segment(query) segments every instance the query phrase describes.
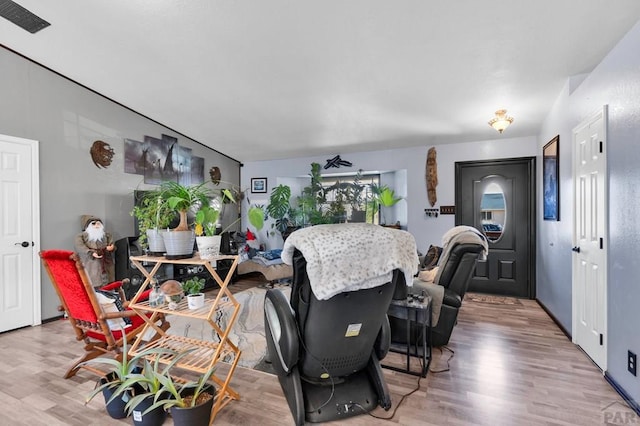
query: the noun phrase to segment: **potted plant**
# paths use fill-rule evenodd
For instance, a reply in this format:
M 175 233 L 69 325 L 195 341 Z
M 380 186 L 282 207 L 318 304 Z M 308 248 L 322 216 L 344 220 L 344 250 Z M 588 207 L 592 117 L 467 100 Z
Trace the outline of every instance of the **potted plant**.
M 195 216 L 195 231 L 199 254 L 202 259 L 212 259 L 219 255 L 220 251 L 221 234 L 237 223 L 239 219 L 235 220 L 224 229 L 219 231 L 218 224 L 223 206 L 229 203 L 235 203 L 235 198 L 232 190 L 225 188 L 211 191 L 211 195 L 221 200 L 209 201 L 201 204 Z
M 95 358 L 84 362 L 83 364 L 104 364 L 112 367 L 111 371 L 99 380 L 96 386 L 86 399 L 85 404 L 89 402 L 97 395 L 102 393 L 104 398 L 108 414 L 113 418 L 117 419 L 127 417 L 125 407 L 127 402 L 131 396 L 130 392 L 121 391 L 117 391 L 130 375 L 140 371 L 138 361 L 147 354 L 141 353 L 130 358 L 127 349 L 127 342 L 124 329 L 123 334 L 122 355 L 120 359 L 115 358 L 101 357 Z
M 208 426 L 216 393 L 215 387 L 207 382 L 215 371 L 215 367 L 211 367 L 195 381 L 183 383 L 170 375 L 170 371 L 167 369 L 157 375 L 157 379 L 162 385 L 154 395 L 154 403 L 146 411 L 150 411 L 162 406 L 163 410 L 170 410 L 175 426 Z
M 345 197 L 351 208 L 350 222 L 366 222 L 366 187 L 361 183 L 362 175 L 362 169 L 359 169 L 353 179 L 353 183 L 348 183 L 345 192 Z
M 305 225 L 314 225 L 328 223 L 330 222 L 323 212 L 323 206 L 327 203 L 326 190 L 322 184 L 322 177 L 320 173 L 321 165 L 315 162 L 311 163 L 310 184 L 302 189 L 302 193 L 298 198 L 298 205 L 302 215 L 303 219 Z
M 189 309 L 198 309 L 204 306 L 205 295 L 202 292 L 205 286 L 205 278 L 194 277 L 187 280 L 182 284 L 182 288 L 186 295 Z
M 385 208 L 392 207 L 404 198 L 396 196 L 395 191 L 388 187 L 388 185 L 384 185 L 380 186 L 376 185 L 372 185 L 371 188 L 373 196 L 369 203 L 373 216 L 379 210 L 381 206 Z M 385 224 L 384 216 L 384 212 L 382 209 L 382 224 Z
M 160 196 L 169 209 L 179 214 L 180 222 L 175 228 L 163 234 L 166 250 L 166 257 L 169 259 L 179 259 L 192 257 L 195 238 L 194 230 L 189 226 L 187 212 L 200 207 L 209 204 L 209 200 L 213 195 L 211 189 L 207 188 L 206 183 L 192 186 L 186 186 L 173 181 L 164 181 L 159 190 Z
M 296 209 L 292 208 L 290 204 L 291 192 L 291 187 L 281 184 L 272 189 L 270 196 L 269 203 L 266 208 L 267 215 L 276 221 L 270 226 L 281 234 L 284 242 L 288 236 L 292 232 L 298 228 L 296 225 L 298 213 Z
M 163 392 L 160 377 L 168 372 L 180 359 L 188 354 L 192 349 L 180 352 L 166 348 L 153 348 L 140 353 L 143 360 L 143 366 L 127 375 L 115 391 L 112 398 L 117 398 L 123 395 L 128 395 L 128 400 L 125 406 L 126 413 L 132 416 L 134 425 L 141 426 L 151 426 L 163 424 L 166 417 L 166 411 L 161 407 L 149 408 L 153 405 L 156 398 L 167 397 Z M 160 361 L 168 358 L 172 359 L 166 366 L 162 367 Z
M 137 202 L 130 214 L 137 219 L 139 232 L 140 234 L 138 240 L 141 245 L 148 248 L 151 255 L 163 255 L 165 251 L 165 246 L 162 236 L 162 232 L 168 228 L 175 215 L 161 197 L 160 191 L 146 191 Z

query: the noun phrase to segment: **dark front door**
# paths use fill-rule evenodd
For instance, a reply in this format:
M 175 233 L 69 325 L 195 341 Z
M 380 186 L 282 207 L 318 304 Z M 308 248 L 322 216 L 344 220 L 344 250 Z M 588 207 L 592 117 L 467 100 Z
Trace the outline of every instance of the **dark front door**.
M 456 225 L 469 225 L 481 230 L 489 239 L 489 253 L 486 260 L 479 260 L 475 272 L 469 287 L 469 291 L 509 296 L 535 298 L 535 157 L 524 158 L 456 163 L 456 190 L 455 194 L 456 206 Z

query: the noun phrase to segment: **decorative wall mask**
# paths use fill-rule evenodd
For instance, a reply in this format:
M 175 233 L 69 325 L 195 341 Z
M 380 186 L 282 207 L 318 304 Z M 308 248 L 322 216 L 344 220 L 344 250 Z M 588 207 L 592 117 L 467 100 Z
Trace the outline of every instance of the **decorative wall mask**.
M 107 143 L 103 141 L 97 140 L 93 144 L 90 150 L 90 154 L 93 161 L 97 168 L 107 168 L 111 164 L 113 157 L 115 153 L 112 147 Z
M 218 185 L 220 183 L 221 177 L 221 172 L 219 168 L 220 167 L 214 166 L 210 168 L 209 172 L 211 180 L 213 184 Z
M 426 184 L 427 188 L 428 200 L 432 208 L 435 205 L 437 200 L 436 187 L 438 185 L 437 168 L 436 155 L 436 151 L 434 147 L 433 147 L 428 150 L 426 165 Z

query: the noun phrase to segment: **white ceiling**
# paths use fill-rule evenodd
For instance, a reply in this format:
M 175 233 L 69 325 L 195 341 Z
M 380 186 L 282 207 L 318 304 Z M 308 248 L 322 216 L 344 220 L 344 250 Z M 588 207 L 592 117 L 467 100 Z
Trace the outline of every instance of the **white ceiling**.
M 434 1 L 430 0 L 67 0 L 16 0 L 20 4 L 52 24 L 34 35 L 0 18 L 0 42 L 7 47 L 170 128 L 241 161 L 283 158 L 534 135 L 568 77 L 589 72 L 640 18 L 640 1 L 630 0 Z M 506 108 L 516 121 L 501 136 L 486 124 L 498 108 Z

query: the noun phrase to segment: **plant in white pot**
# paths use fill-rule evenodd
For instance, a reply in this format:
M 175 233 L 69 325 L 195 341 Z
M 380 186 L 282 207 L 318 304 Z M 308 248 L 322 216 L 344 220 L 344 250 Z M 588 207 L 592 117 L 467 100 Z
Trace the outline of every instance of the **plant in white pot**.
M 220 250 L 221 234 L 237 223 L 239 219 L 235 220 L 224 229 L 218 232 L 218 225 L 221 214 L 221 209 L 224 204 L 235 203 L 235 198 L 231 189 L 222 188 L 211 191 L 215 196 L 214 200 L 201 204 L 195 216 L 195 231 L 199 254 L 201 259 L 213 259 L 220 254 Z
M 195 234 L 188 221 L 188 215 L 189 210 L 196 209 L 209 204 L 209 200 L 214 196 L 214 192 L 206 186 L 206 183 L 192 186 L 187 186 L 171 181 L 164 181 L 159 189 L 161 198 L 168 207 L 179 214 L 180 222 L 174 229 L 170 230 L 163 235 L 166 247 L 166 257 L 169 259 L 175 259 L 188 258 L 193 256 L 193 250 L 195 239 Z
M 195 232 L 199 255 L 203 259 L 212 259 L 219 255 L 221 239 L 221 232 L 217 234 L 217 227 L 220 215 L 220 210 L 213 207 L 207 204 L 202 206 L 196 213 L 195 222 Z
M 205 278 L 193 277 L 182 283 L 182 288 L 186 295 L 189 309 L 198 309 L 204 306 L 205 296 L 202 292 L 205 286 Z
M 137 219 L 138 227 L 140 234 L 138 241 L 143 247 L 148 248 L 149 255 L 163 255 L 166 251 L 162 235 L 170 225 L 171 221 L 175 218 L 175 214 L 164 201 L 159 190 L 146 191 L 130 214 Z

